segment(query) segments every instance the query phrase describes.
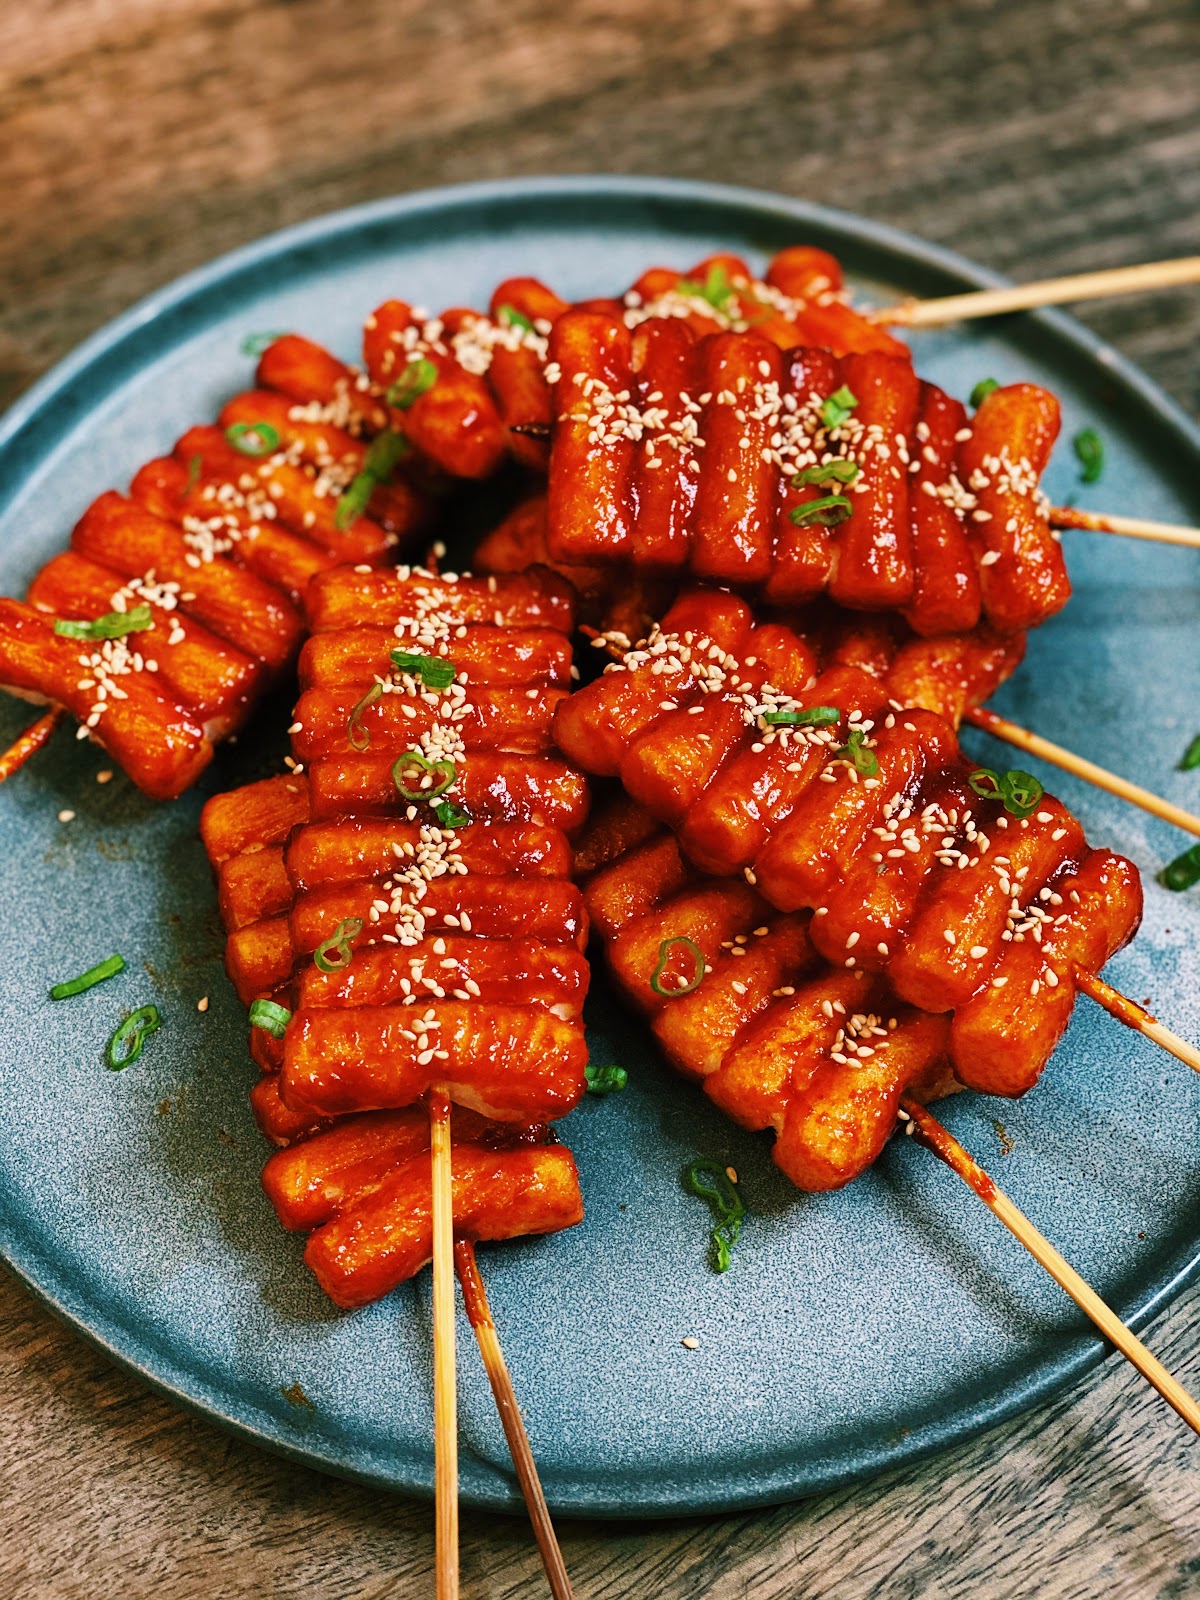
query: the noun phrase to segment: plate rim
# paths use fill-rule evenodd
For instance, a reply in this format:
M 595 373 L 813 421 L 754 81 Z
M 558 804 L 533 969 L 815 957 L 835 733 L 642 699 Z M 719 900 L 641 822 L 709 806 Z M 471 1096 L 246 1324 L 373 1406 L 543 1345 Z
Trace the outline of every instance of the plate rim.
M 881 250 L 944 282 L 946 290 L 1004 285 L 1012 280 L 960 254 L 887 223 L 770 190 L 690 179 L 596 173 L 495 179 L 420 189 L 322 213 L 245 243 L 160 286 L 91 334 L 16 399 L 0 419 L 0 493 L 4 505 L 45 458 L 45 446 L 24 457 L 22 438 L 45 419 L 56 401 L 91 373 L 106 373 L 101 395 L 124 382 L 135 339 L 190 309 L 231 280 L 304 250 L 427 213 L 558 200 L 659 201 L 674 207 L 732 208 Z M 1060 1393 L 1115 1352 L 1087 1327 L 1064 1352 L 1039 1364 L 1038 1375 L 988 1401 L 976 1402 L 965 1426 L 962 1414 L 923 1426 L 896 1443 L 860 1447 L 833 1470 L 806 1471 L 799 1460 L 756 1477 L 754 1487 L 722 1496 L 671 1495 L 630 1504 L 587 1489 L 549 1498 L 559 1513 L 582 1518 L 646 1519 L 750 1510 L 825 1492 L 890 1471 L 981 1434 Z M 284 1458 L 359 1483 L 428 1501 L 430 1482 L 415 1472 L 411 1455 L 402 1471 L 377 1471 L 355 1466 L 316 1444 L 298 1444 L 263 1425 L 272 1415 L 256 1403 L 231 1405 L 229 1395 L 146 1339 L 127 1349 L 120 1341 L 127 1327 L 72 1299 L 66 1282 L 38 1248 L 18 1245 L 8 1220 L 0 1217 L 0 1261 L 39 1302 L 109 1359 L 182 1407 Z M 1200 465 L 1200 426 L 1131 360 L 1068 315 L 1054 308 L 1019 314 L 1024 328 L 1041 326 L 1080 360 L 1118 379 Z M 1192 1255 L 1125 1319 L 1130 1328 L 1141 1329 L 1200 1274 L 1199 1244 Z M 514 1486 L 497 1490 L 495 1479 L 477 1480 L 464 1462 L 462 1503 L 483 1511 L 519 1512 L 523 1506 Z

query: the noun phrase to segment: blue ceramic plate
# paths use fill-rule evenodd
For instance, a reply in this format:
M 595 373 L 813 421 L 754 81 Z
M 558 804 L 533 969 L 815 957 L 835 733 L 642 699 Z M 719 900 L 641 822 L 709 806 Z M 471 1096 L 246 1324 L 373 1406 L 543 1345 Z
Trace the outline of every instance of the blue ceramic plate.
M 629 1067 L 626 1093 L 585 1103 L 563 1129 L 580 1162 L 588 1220 L 565 1236 L 481 1251 L 497 1320 L 552 1506 L 579 1515 L 656 1515 L 763 1505 L 829 1487 L 943 1445 L 1046 1397 L 1103 1356 L 1087 1324 L 974 1198 L 929 1155 L 901 1140 L 848 1192 L 805 1198 L 774 1172 L 765 1142 L 736 1129 L 662 1066 L 637 1025 L 596 985 L 593 1058 Z M 257 1184 L 264 1149 L 249 1116 L 245 1017 L 222 973 L 222 934 L 196 826 L 203 794 L 155 808 L 121 777 L 98 787 L 102 755 L 65 734 L 0 795 L 0 1041 L 0 1252 L 17 1273 L 72 1324 L 162 1389 L 266 1445 L 333 1472 L 420 1494 L 432 1486 L 428 1276 L 354 1316 L 334 1313 L 301 1263 L 301 1241 L 282 1234 Z M 306 224 L 227 257 L 146 301 L 82 348 L 16 405 L 0 433 L 0 592 L 19 593 L 97 491 L 117 484 L 251 379 L 241 340 L 253 331 L 298 327 L 353 359 L 363 313 L 392 293 L 426 304 L 481 303 L 499 278 L 533 272 L 571 298 L 610 292 L 654 262 L 685 266 L 720 246 L 756 261 L 797 239 L 829 246 L 871 295 L 942 293 L 995 280 L 970 264 L 895 231 L 796 201 L 733 189 L 651 180 L 566 178 L 450 189 L 371 205 Z M 1200 1080 L 1085 1002 L 1040 1087 L 1017 1105 L 964 1096 L 946 1105 L 945 1120 L 1123 1316 L 1140 1325 L 1196 1270 Z M 1075 599 L 1031 641 L 1027 663 L 996 700 L 1000 710 L 1185 804 L 1200 808 L 1200 777 L 1174 768 L 1200 721 L 1195 554 L 1080 534 L 1067 536 Z M 981 377 L 1040 379 L 1064 397 L 1067 436 L 1091 424 L 1106 442 L 1103 482 L 1081 493 L 1068 444 L 1048 477 L 1054 498 L 1194 522 L 1200 435 L 1141 375 L 1062 316 L 1042 315 L 918 337 L 920 370 L 962 395 Z M 1095 840 L 1130 854 L 1147 874 L 1146 926 L 1110 974 L 1132 996 L 1151 996 L 1185 1036 L 1200 1037 L 1196 899 L 1159 890 L 1152 873 L 1183 844 L 1175 832 L 1077 782 L 1054 779 Z M 466 1322 L 461 1327 L 462 1491 L 471 1504 L 508 1509 L 517 1499 L 500 1429 Z M 707 1211 L 679 1187 L 680 1165 L 702 1152 L 737 1166 L 751 1213 L 731 1271 L 718 1278 L 706 1266 Z M 205 793 L 277 770 L 288 707 L 280 704 L 214 766 Z M 100 1050 L 122 1008 L 154 1000 L 166 1021 L 133 1069 L 108 1074 Z M 47 1002 L 47 987 L 116 949 L 130 960 L 125 975 L 66 1005 Z M 26 725 L 28 710 L 0 696 L 0 740 Z M 968 732 L 970 749 L 993 764 L 1004 754 Z

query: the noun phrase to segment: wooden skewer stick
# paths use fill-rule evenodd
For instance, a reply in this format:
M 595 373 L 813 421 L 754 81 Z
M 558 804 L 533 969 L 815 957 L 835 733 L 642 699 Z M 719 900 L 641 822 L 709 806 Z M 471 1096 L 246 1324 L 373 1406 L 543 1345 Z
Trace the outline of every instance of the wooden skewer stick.
M 0 756 L 0 784 L 11 777 L 40 749 L 47 743 L 66 716 L 65 708 L 56 705 L 36 721 L 5 751 Z
M 959 1175 L 1119 1351 L 1133 1364 L 1186 1423 L 1200 1434 L 1200 1406 L 1017 1207 L 995 1184 L 965 1149 L 931 1113 L 908 1093 L 901 1098 L 901 1115 L 910 1121 L 923 1144 Z
M 866 312 L 868 320 L 893 326 L 921 327 L 938 325 L 1048 305 L 1076 303 L 1085 300 L 1200 282 L 1200 255 L 1159 262 L 1074 275 L 926 300 L 910 300 Z
M 1200 836 L 1200 818 L 1184 809 L 1121 777 L 982 707 L 974 707 L 965 712 L 964 720 L 1027 753 L 1038 757 L 1196 836 Z
M 1200 529 L 1186 526 L 1110 514 L 1055 507 L 1048 514 L 1051 525 L 1057 528 L 1091 531 L 1157 542 L 1164 542 L 1192 548 L 1200 548 Z
M 455 1241 L 455 1260 L 466 1309 L 473 1327 L 517 1475 L 554 1600 L 573 1600 L 573 1591 L 552 1522 L 510 1376 L 497 1335 L 471 1241 Z
M 444 1090 L 436 1087 L 429 1095 L 432 1182 L 435 1471 L 436 1600 L 459 1600 L 458 1526 L 458 1491 L 453 1224 L 450 1105 Z
M 1157 1020 L 1150 1012 L 1115 989 L 1097 975 L 1075 965 L 1072 975 L 1077 988 L 1099 1004 L 1121 1022 L 1149 1038 L 1200 1074 L 1200 1051 Z

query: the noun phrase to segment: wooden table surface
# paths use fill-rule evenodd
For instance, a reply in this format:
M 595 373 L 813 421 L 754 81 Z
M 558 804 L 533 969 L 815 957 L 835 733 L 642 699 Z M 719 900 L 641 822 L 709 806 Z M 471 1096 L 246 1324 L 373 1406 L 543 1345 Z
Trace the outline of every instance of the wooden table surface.
M 732 0 L 576 0 L 568 11 L 543 0 L 422 5 L 404 0 L 43 0 L 0 11 L 0 403 L 135 298 L 217 253 L 293 220 L 356 201 L 448 181 L 521 173 L 614 170 L 745 181 L 884 218 L 1023 278 L 1200 251 L 1200 20 L 1190 0 L 849 0 L 836 4 Z M 1129 1370 L 1112 1357 L 1089 1381 L 1026 1418 L 887 1479 L 767 1513 L 644 1526 L 564 1524 L 560 1531 L 580 1600 L 949 1596 L 1176 1599 L 1200 1593 L 1200 1445 Z M 432 1592 L 429 1511 L 283 1464 L 157 1398 L 63 1329 L 13 1282 L 0 1278 L 0 1594 L 16 1599 L 276 1596 L 373 1600 Z M 1181 291 L 1085 308 L 1084 319 L 1138 361 L 1193 412 L 1200 410 L 1200 293 Z M 464 1594 L 510 1600 L 546 1592 L 525 1525 L 466 1513 L 463 1520 Z M 1192 1291 L 1150 1329 L 1151 1347 L 1200 1392 L 1200 1293 Z

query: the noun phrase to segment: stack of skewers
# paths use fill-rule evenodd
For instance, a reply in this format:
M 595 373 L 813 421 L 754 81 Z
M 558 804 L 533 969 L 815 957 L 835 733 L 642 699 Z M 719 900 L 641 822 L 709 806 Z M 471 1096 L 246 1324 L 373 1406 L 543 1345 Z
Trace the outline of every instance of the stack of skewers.
M 797 246 L 756 279 L 738 257 L 716 255 L 685 274 L 653 268 L 621 298 L 571 306 L 535 279 L 509 279 L 482 313 L 458 308 L 435 318 L 391 300 L 366 318 L 362 373 L 297 334 L 273 339 L 260 354 L 257 385 L 89 510 L 22 601 L 0 601 L 0 682 L 52 708 L 0 761 L 7 778 L 71 715 L 156 799 L 182 793 L 297 659 L 300 683 L 286 773 L 210 800 L 201 823 L 228 935 L 228 973 L 250 1013 L 256 1120 L 275 1147 L 262 1181 L 284 1226 L 308 1234 L 305 1261 L 339 1307 L 366 1305 L 433 1262 L 439 1594 L 457 1591 L 453 1270 L 457 1269 L 555 1594 L 570 1592 L 474 1256 L 474 1242 L 558 1231 L 583 1215 L 577 1172 L 554 1128 L 589 1086 L 582 1017 L 589 931 L 669 1060 L 743 1126 L 774 1131 L 773 1159 L 802 1190 L 837 1189 L 867 1169 L 899 1126 L 950 1164 L 1198 1431 L 1198 1408 L 936 1121 L 928 1102 L 959 1089 L 1018 1096 L 1037 1083 L 1081 991 L 1200 1071 L 1200 1054 L 1103 981 L 1099 969 L 1137 931 L 1143 892 L 1133 864 L 1086 841 L 1078 821 L 1027 772 L 978 768 L 958 748 L 964 719 L 1200 834 L 1200 820 L 993 715 L 983 704 L 1021 662 L 1025 635 L 1067 604 L 1070 588 L 1056 529 L 1070 526 L 1199 544 L 1197 531 L 1052 509 L 1039 484 L 1060 426 L 1056 399 L 1035 385 L 981 385 L 968 407 L 919 377 L 888 323 L 913 325 L 1147 285 L 1144 271 L 864 314 L 849 306 L 835 260 Z M 444 570 L 440 543 L 423 566 L 395 565 L 444 518 L 455 480 L 489 480 L 515 461 L 531 491 L 479 544 L 474 578 Z M 576 637 L 601 674 L 579 686 Z M 726 1261 L 736 1226 L 715 1236 Z

